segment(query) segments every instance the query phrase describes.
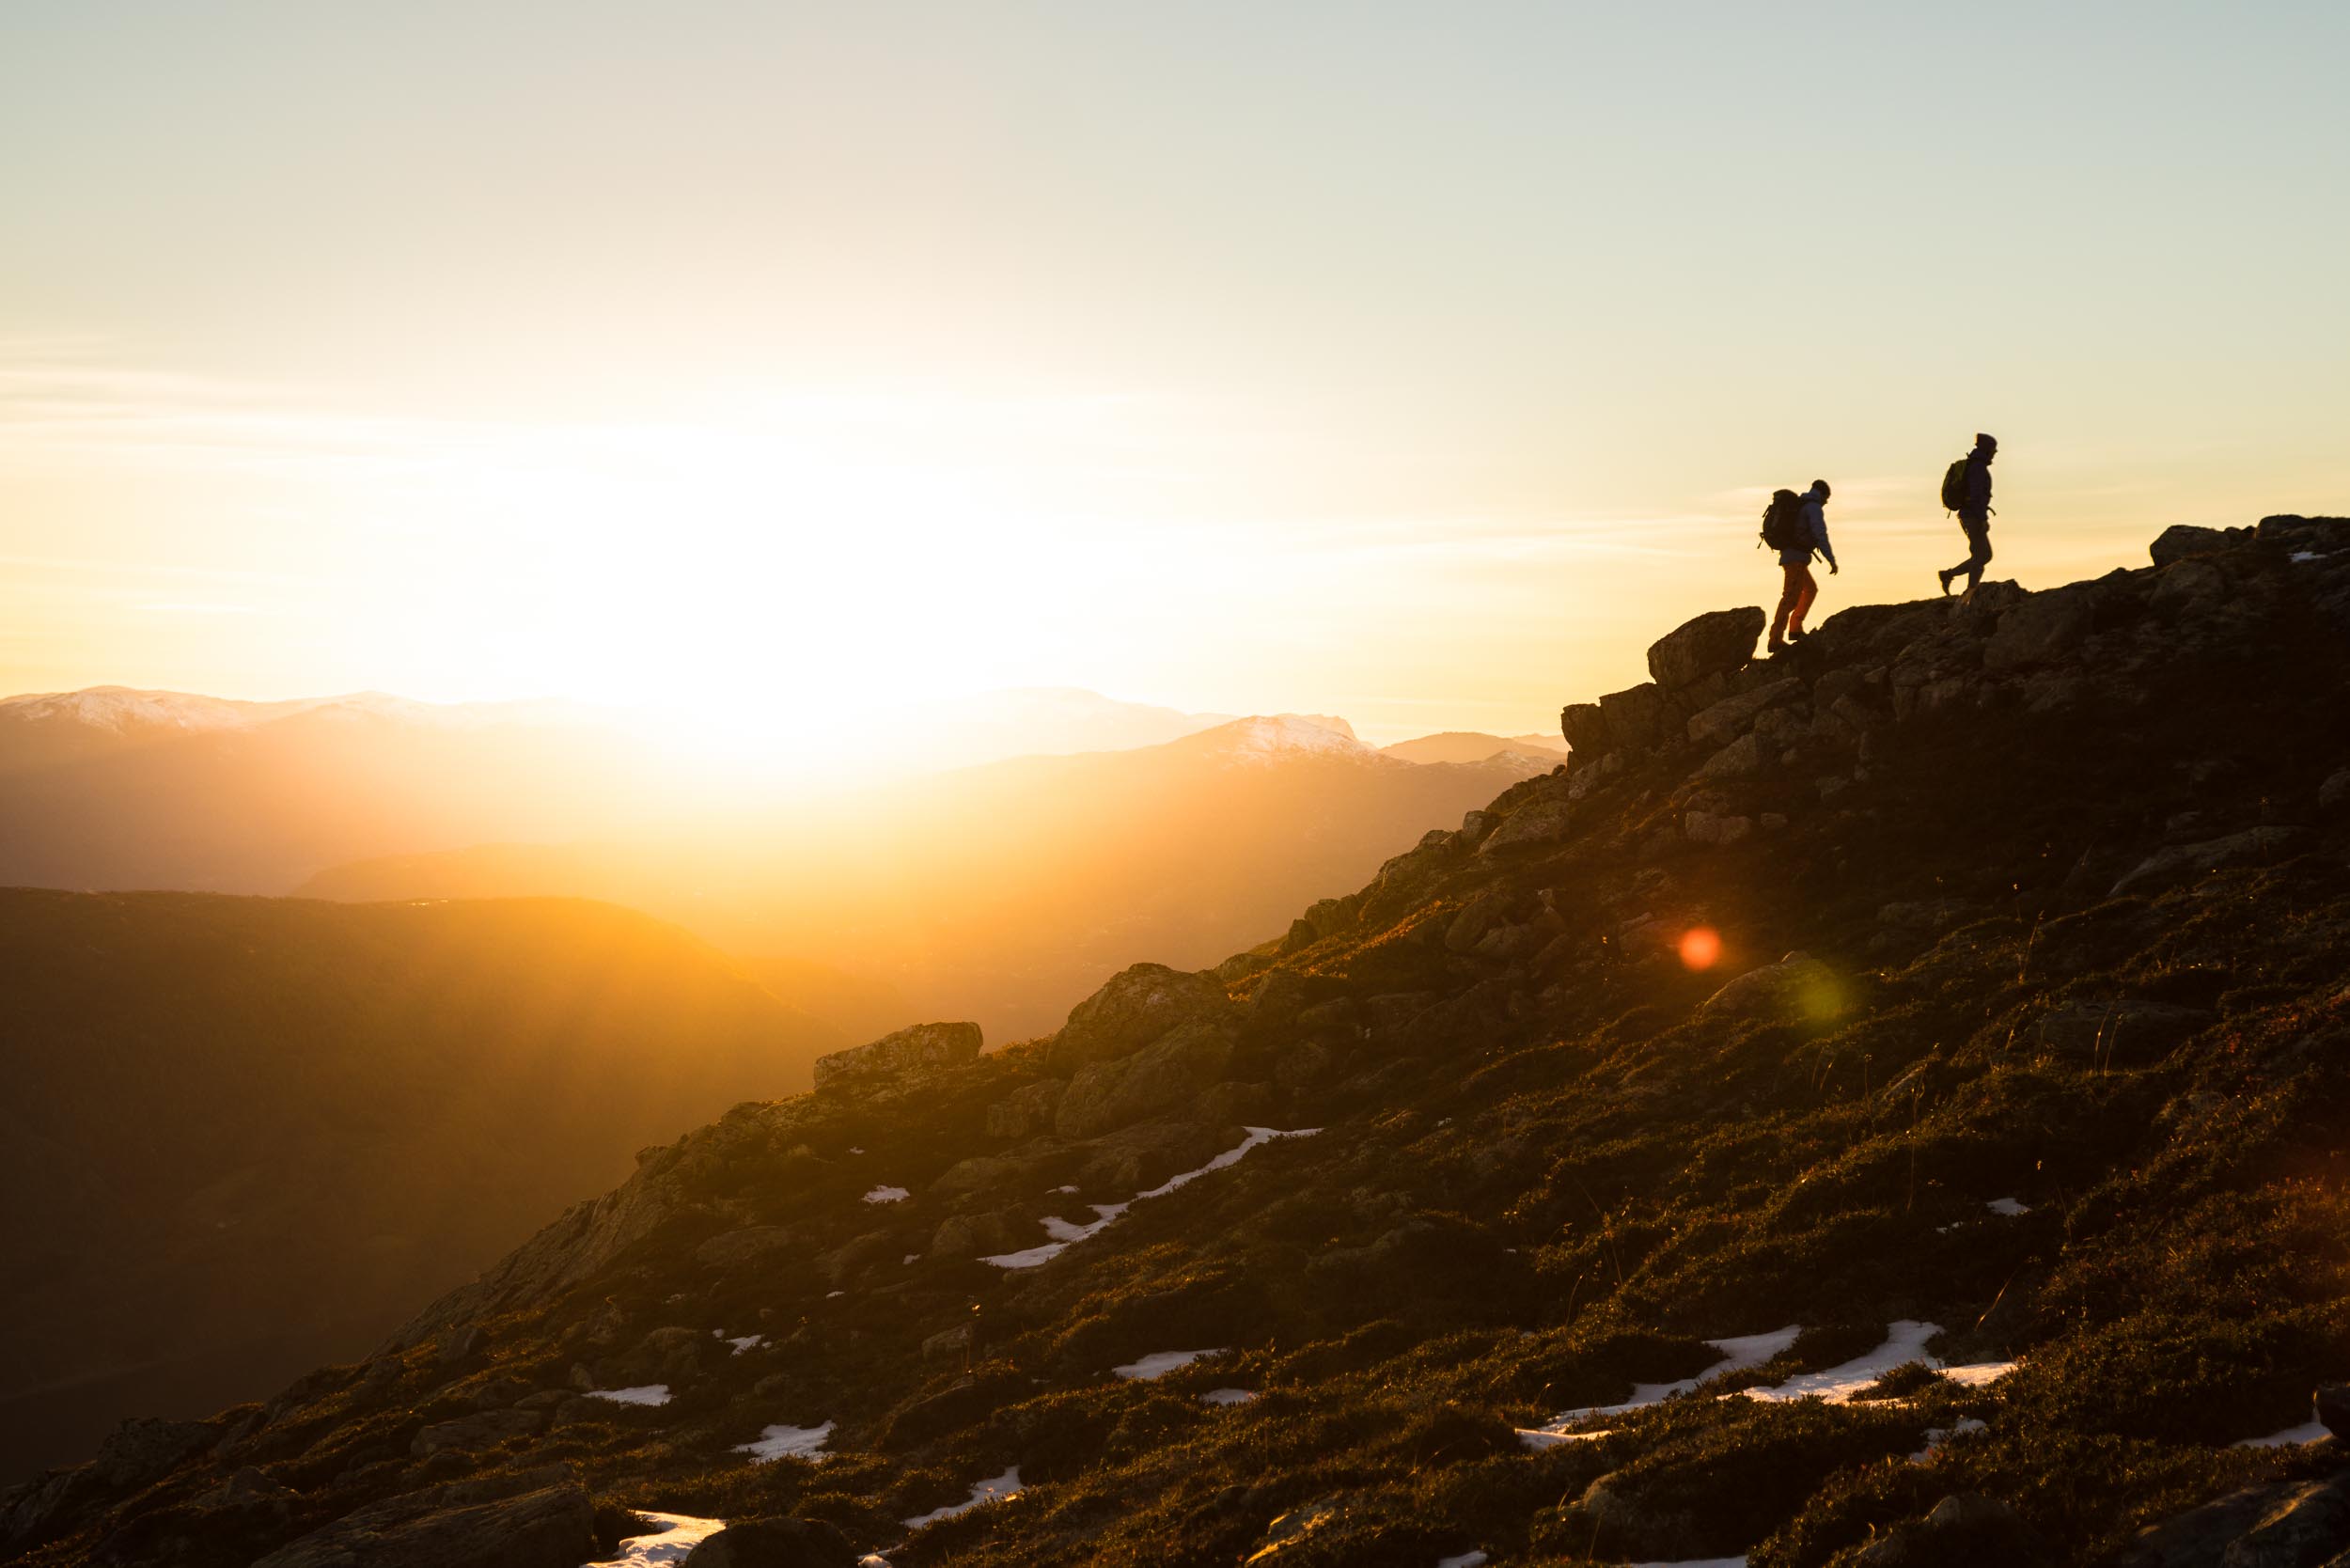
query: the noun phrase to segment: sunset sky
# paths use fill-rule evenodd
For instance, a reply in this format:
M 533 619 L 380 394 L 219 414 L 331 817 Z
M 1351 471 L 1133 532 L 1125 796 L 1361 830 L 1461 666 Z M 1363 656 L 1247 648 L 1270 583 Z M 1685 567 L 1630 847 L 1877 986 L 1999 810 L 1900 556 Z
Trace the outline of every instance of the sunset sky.
M 548 696 L 676 707 L 732 726 L 802 735 L 857 707 L 1010 684 L 1072 684 L 1194 710 L 1340 712 L 1380 739 L 1449 728 L 1551 729 L 1559 703 L 1641 680 L 1646 642 L 1689 615 L 1777 593 L 1752 535 L 1767 490 L 1827 477 L 1843 571 L 1821 607 L 1919 595 L 1964 548 L 1934 485 L 1979 428 L 2000 435 L 1993 573 L 2035 587 L 2143 560 L 2161 526 L 2350 509 L 2349 8 L 2338 4 L 1909 5 L 513 3 L 116 5 L 24 0 L 0 20 L 0 692 L 113 682 L 265 698 L 374 687 L 434 700 Z

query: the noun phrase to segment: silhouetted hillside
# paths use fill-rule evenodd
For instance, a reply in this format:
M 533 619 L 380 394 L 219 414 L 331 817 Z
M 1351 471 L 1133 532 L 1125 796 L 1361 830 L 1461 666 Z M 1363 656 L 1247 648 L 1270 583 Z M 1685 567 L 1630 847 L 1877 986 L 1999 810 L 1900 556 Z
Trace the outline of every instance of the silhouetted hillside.
M 666 1140 L 741 1100 L 799 1090 L 835 1036 L 781 1006 L 697 941 L 640 916 L 605 906 L 554 902 L 358 908 L 320 902 L 178 895 L 90 895 L 0 890 L 0 1253 L 9 1263 L 0 1281 L 0 1466 L 11 1472 L 86 1454 L 113 1419 L 134 1411 L 196 1412 L 272 1386 L 306 1364 L 360 1354 L 404 1316 L 521 1239 L 553 1209 L 617 1181 L 641 1145 Z
M 2350 1550 L 2350 520 L 2170 531 L 2153 567 L 2031 594 L 1860 607 L 1752 662 L 1762 615 L 1702 616 L 1658 641 L 1654 680 L 1565 713 L 1576 765 L 1509 790 L 1211 971 L 1137 964 L 1044 1038 L 980 1056 L 951 1025 L 877 1043 L 830 1063 L 815 1093 L 745 1107 L 657 1152 L 613 1194 L 574 1207 L 380 1351 L 205 1421 L 120 1434 L 96 1463 L 0 1496 L 0 1538 L 57 1563 L 573 1567 L 658 1521 L 674 1543 L 732 1521 L 691 1562 L 1277 1567 L 1745 1560 L 1750 1568 L 2122 1562 L 2133 1568 L 2338 1562 Z

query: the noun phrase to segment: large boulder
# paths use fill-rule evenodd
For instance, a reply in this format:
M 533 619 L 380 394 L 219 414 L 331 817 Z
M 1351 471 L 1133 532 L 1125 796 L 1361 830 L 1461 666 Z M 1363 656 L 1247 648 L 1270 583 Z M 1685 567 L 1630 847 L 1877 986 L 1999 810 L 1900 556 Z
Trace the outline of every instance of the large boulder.
M 1599 705 L 1612 746 L 1636 751 L 1647 750 L 1672 735 L 1678 724 L 1677 712 L 1662 688 L 1653 683 L 1645 683 L 1601 697 Z
M 1648 667 L 1657 685 L 1669 692 L 1693 685 L 1713 674 L 1732 672 L 1748 663 L 1768 619 L 1760 607 L 1748 606 L 1736 609 L 1709 612 L 1687 621 L 1652 645 L 1647 653 Z
M 2148 547 L 2154 566 L 2164 567 L 2191 556 L 2209 553 L 2226 547 L 2229 542 L 2227 534 L 2217 528 L 2186 525 L 2174 525 L 2165 529 Z
M 1232 1036 L 1218 1025 L 1197 1022 L 1185 1025 L 1129 1056 L 1090 1062 L 1077 1072 L 1059 1099 L 1055 1113 L 1055 1129 L 1064 1138 L 1073 1140 L 1094 1137 L 1183 1105 L 1221 1079 L 1233 1053 Z
M 2133 891 L 2150 891 L 2232 866 L 2274 860 L 2289 851 L 2300 836 L 2298 829 L 2282 825 L 2257 827 L 2210 840 L 2159 850 L 2140 861 L 2113 884 L 2112 896 Z
M 904 1080 L 976 1061 L 984 1044 L 979 1025 L 970 1022 L 923 1024 L 902 1029 L 865 1045 L 819 1058 L 813 1066 L 816 1089 L 855 1087 L 885 1080 Z
M 1186 1024 L 1221 1022 L 1233 1009 L 1222 983 L 1213 974 L 1182 972 L 1158 964 L 1143 963 L 1130 966 L 1073 1010 L 1065 1026 L 1048 1045 L 1047 1058 L 1055 1073 L 1073 1072 L 1088 1063 L 1120 1058 Z M 1438 829 L 1434 836 L 1449 839 L 1449 834 Z
M 1852 1005 L 1848 990 L 1829 966 L 1801 952 L 1790 952 L 1778 963 L 1751 970 L 1726 983 L 1701 1005 L 1700 1011 L 1711 1015 L 1757 1018 L 1786 1016 L 1823 1020 L 1841 1015 Z
M 521 1476 L 451 1484 L 401 1495 L 351 1513 L 260 1559 L 253 1568 L 572 1568 L 598 1556 L 592 1502 L 581 1483 L 559 1466 Z M 547 1482 L 527 1490 L 503 1490 L 528 1480 Z
M 1611 742 L 1601 706 L 1597 703 L 1575 703 L 1562 707 L 1560 717 L 1560 733 L 1575 755 L 1578 767 L 1611 749 Z
M 829 1522 L 803 1519 L 760 1519 L 734 1523 L 705 1539 L 684 1560 L 689 1568 L 854 1568 L 859 1557 L 842 1533 Z

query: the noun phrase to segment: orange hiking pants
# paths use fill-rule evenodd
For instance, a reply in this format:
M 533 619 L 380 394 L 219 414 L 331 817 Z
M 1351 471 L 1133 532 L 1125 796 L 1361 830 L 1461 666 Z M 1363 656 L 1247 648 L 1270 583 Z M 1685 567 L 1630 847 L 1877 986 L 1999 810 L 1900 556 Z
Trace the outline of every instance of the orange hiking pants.
M 1805 617 L 1817 596 L 1817 584 L 1808 564 L 1791 564 L 1783 566 L 1784 587 L 1770 630 L 1770 640 L 1781 640 L 1783 634 L 1790 630 L 1801 635 Z

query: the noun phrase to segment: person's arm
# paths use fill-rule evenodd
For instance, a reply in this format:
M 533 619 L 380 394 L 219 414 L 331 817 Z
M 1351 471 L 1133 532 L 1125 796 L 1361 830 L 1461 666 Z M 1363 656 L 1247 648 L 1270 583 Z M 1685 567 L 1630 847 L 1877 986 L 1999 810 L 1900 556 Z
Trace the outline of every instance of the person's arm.
M 1824 508 L 1815 502 L 1809 509 L 1815 546 L 1827 562 L 1833 575 L 1840 571 L 1834 553 L 1825 523 Z
M 1991 478 L 1988 463 L 1978 462 L 1970 465 L 1968 477 L 1968 498 L 1970 509 L 1987 510 L 1991 495 Z

